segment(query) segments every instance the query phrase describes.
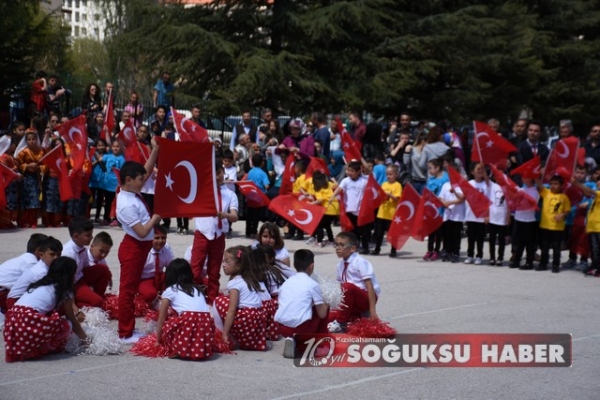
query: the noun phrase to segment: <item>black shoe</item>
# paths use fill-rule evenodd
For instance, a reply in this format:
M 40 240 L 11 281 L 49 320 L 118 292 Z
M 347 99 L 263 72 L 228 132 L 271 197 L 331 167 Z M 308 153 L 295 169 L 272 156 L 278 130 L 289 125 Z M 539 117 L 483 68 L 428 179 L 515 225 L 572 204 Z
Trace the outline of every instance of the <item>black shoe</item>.
M 535 271 L 545 271 L 549 268 L 546 266 L 539 265 L 539 266 L 535 268 Z
M 560 266 L 553 266 L 552 269 L 552 273 L 559 273 L 560 271 Z
M 288 233 L 284 235 L 284 239 L 288 240 L 293 238 L 295 236 L 293 235 Z
M 519 264 L 517 263 L 512 262 L 509 264 L 509 268 L 514 269 L 519 268 Z
M 297 235 L 292 238 L 293 241 L 303 241 L 304 239 L 303 235 Z
M 231 232 L 227 232 L 229 233 L 226 233 L 226 239 L 231 239 L 232 237 L 232 236 Z
M 380 250 L 376 249 L 370 252 L 372 253 L 369 254 L 374 255 L 380 255 Z
M 529 264 L 526 264 L 517 268 L 520 270 L 532 270 L 534 269 L 533 265 Z
M 395 252 L 390 252 L 388 256 L 391 258 L 395 258 L 397 257 L 397 253 Z
M 363 249 L 359 251 L 359 254 L 363 255 L 367 255 L 370 254 L 369 250 L 367 249 Z

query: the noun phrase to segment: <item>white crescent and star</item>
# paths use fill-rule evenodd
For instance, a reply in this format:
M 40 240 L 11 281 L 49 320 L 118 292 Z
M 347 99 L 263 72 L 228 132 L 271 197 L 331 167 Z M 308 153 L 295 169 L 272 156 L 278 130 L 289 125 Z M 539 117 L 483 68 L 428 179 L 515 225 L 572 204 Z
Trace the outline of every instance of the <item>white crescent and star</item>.
M 126 138 L 129 143 L 132 139 L 130 135 L 130 132 L 133 130 L 129 127 L 125 127 L 123 131 L 123 134 Z
M 414 206 L 411 202 L 407 201 L 403 201 L 399 204 L 398 209 L 401 208 L 399 207 L 405 206 L 409 209 L 410 213 L 408 217 L 405 220 L 407 221 L 411 219 L 414 215 L 415 211 Z
M 73 135 L 76 133 L 77 133 L 81 136 L 80 137 L 82 136 L 82 132 L 77 128 L 75 127 L 73 127 L 69 129 L 68 134 L 72 142 L 76 144 L 76 145 L 81 151 L 81 147 L 82 148 L 80 143 L 74 139 Z
M 565 159 L 569 157 L 570 153 L 567 145 L 562 141 L 558 141 L 557 144 L 556 148 L 558 156 Z M 561 153 L 559 150 L 558 152 L 558 147 L 559 143 L 561 145 L 564 151 L 564 153 Z
M 302 220 L 297 219 L 299 218 L 294 217 L 294 220 L 298 223 L 302 225 L 307 225 L 311 223 L 313 219 L 313 214 L 309 211 L 304 209 L 300 209 L 296 211 L 299 212 L 304 212 L 306 216 L 306 218 Z M 292 210 L 291 210 L 292 212 L 294 211 Z
M 429 207 L 433 208 L 433 209 L 435 213 L 434 219 L 438 217 L 439 215 L 438 210 L 432 202 L 428 201 L 427 200 L 424 204 L 424 207 Z M 426 218 L 426 215 L 425 216 Z
M 375 189 L 377 188 L 371 187 L 371 189 L 373 196 L 373 200 L 377 199 L 378 197 L 378 191 Z
M 187 170 L 190 178 L 190 191 L 187 197 L 184 198 L 178 195 L 180 200 L 187 204 L 191 204 L 195 200 L 197 193 L 197 173 L 193 165 L 188 161 L 183 160 L 174 166 L 173 170 L 179 167 L 183 167 Z M 165 176 L 166 182 L 166 188 L 167 186 L 172 192 L 173 190 L 172 186 L 174 182 L 171 177 L 171 171 Z

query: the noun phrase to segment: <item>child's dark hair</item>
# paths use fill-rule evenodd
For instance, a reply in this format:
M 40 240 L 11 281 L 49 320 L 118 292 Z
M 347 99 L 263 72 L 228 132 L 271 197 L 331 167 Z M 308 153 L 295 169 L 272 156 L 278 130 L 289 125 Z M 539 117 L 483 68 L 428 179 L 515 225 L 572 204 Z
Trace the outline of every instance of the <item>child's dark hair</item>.
M 359 243 L 357 238 L 355 234 L 351 232 L 341 232 L 335 237 L 348 239 L 348 244 L 352 246 L 358 247 Z
M 294 254 L 294 259 L 293 264 L 297 272 L 306 272 L 310 265 L 314 263 L 314 253 L 307 249 L 298 249 Z
M 256 254 L 257 262 L 263 258 L 267 261 L 263 263 L 258 264 L 263 267 L 263 273 L 264 277 L 263 281 L 268 288 L 275 286 L 280 287 L 286 279 L 281 270 L 275 265 L 276 261 L 275 258 L 276 254 L 274 248 L 269 245 L 259 245 L 253 250 L 253 254 Z
M 305 161 L 303 160 L 296 160 L 295 164 L 295 168 L 297 168 L 301 173 L 305 173 L 307 168 L 307 165 Z
M 25 123 L 24 123 L 20 121 L 13 121 L 11 125 L 11 132 L 14 132 L 17 128 L 22 127 L 26 127 Z
M 224 171 L 224 168 L 222 163 L 218 160 L 215 163 L 215 170 L 216 172 L 223 171 Z
M 92 221 L 83 217 L 76 216 L 72 218 L 69 222 L 68 228 L 70 237 L 72 237 L 76 234 L 81 234 L 87 232 L 93 231 L 94 227 Z
M 99 143 L 103 143 L 107 148 L 108 146 L 108 144 L 105 139 L 100 138 L 96 140 L 96 144 Z
M 173 123 L 169 123 L 171 122 L 167 123 L 166 122 L 164 129 L 165 130 L 173 131 L 173 132 L 175 131 L 175 127 L 174 127 Z
M 587 164 L 582 164 L 584 165 L 577 164 L 576 167 L 576 169 L 583 170 L 587 173 L 589 170 L 589 168 Z
M 259 153 L 257 153 L 252 156 L 252 165 L 255 167 L 261 168 L 262 165 L 264 160 L 262 155 Z
M 93 245 L 104 244 L 111 247 L 113 246 L 113 241 L 111 235 L 106 232 L 102 231 L 95 235 L 92 242 Z
M 77 268 L 77 264 L 75 260 L 71 258 L 61 256 L 54 260 L 49 267 L 47 275 L 37 281 L 30 284 L 27 290 L 29 292 L 34 289 L 42 286 L 53 285 L 55 290 L 56 298 L 55 308 L 57 307 L 67 298 L 73 293 L 74 277 Z
M 319 191 L 323 189 L 327 189 L 329 185 L 327 178 L 327 176 L 322 172 L 318 170 L 315 170 L 313 174 L 312 180 L 313 182 L 314 190 L 318 192 Z
M 39 249 L 40 251 L 45 252 L 49 250 L 57 253 L 61 253 L 63 249 L 62 243 L 57 239 L 51 236 L 49 236 L 40 244 Z
M 240 266 L 239 270 L 239 274 L 244 280 L 251 291 L 259 292 L 263 291 L 260 285 L 261 277 L 259 271 L 254 265 L 254 261 L 251 255 L 251 248 L 244 246 L 235 246 L 227 249 L 226 252 L 232 256 Z
M 443 160 L 440 158 L 436 158 L 428 161 L 428 163 L 432 165 L 437 168 L 442 169 L 443 165 Z
M 383 153 L 381 152 L 376 152 L 373 158 L 374 160 L 374 162 L 381 161 L 381 162 L 385 162 L 385 157 Z
M 472 162 L 470 166 L 470 172 L 473 173 L 475 169 L 478 165 L 482 164 L 482 163 L 478 161 L 476 162 Z
M 233 160 L 234 159 L 234 155 L 232 151 L 229 149 L 227 149 L 223 151 L 222 156 L 223 159 Z
M 284 243 L 279 227 L 274 223 L 270 222 L 266 222 L 259 228 L 258 235 L 258 240 L 260 244 L 262 236 L 265 231 L 268 231 L 270 235 L 274 240 L 275 242 L 273 246 L 274 250 L 279 250 L 284 247 Z
M 34 254 L 35 254 L 36 250 L 40 250 L 39 249 L 41 245 L 48 237 L 47 235 L 39 233 L 36 233 L 31 235 L 28 241 L 27 246 L 27 253 Z
M 137 162 L 133 161 L 126 161 L 123 165 L 120 170 L 120 180 L 122 185 L 126 183 L 126 178 L 136 179 L 139 176 L 143 176 L 146 174 L 146 170 L 144 166 Z
M 168 232 L 165 226 L 158 224 L 159 225 L 155 225 L 154 228 L 155 231 L 165 235 L 168 235 Z
M 361 162 L 359 161 L 353 160 L 349 162 L 348 161 L 347 167 L 355 171 L 360 172 L 361 170 Z
M 558 175 L 554 175 L 550 180 L 550 182 L 556 182 L 562 185 L 564 185 L 564 178 L 562 176 Z
M 202 287 L 193 284 L 193 279 L 194 281 L 191 265 L 186 259 L 178 258 L 171 261 L 168 265 L 165 272 L 165 287 L 170 287 L 176 285 L 178 290 L 180 290 L 189 296 L 194 297 L 194 290 L 198 290 L 199 293 L 203 294 L 204 292 Z

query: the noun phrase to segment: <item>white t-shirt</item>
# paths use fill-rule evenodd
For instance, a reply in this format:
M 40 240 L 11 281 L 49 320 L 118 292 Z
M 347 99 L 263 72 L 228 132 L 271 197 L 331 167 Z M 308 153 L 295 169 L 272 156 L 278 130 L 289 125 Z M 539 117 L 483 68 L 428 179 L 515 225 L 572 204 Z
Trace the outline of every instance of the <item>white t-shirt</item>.
M 278 300 L 279 306 L 274 318 L 278 322 L 287 327 L 295 328 L 312 317 L 312 306 L 324 303 L 319 284 L 302 271 L 291 277 L 280 287 Z
M 280 288 L 277 284 L 277 280 L 275 275 L 271 271 L 266 271 L 268 287 L 268 290 L 272 297 L 278 295 Z M 284 281 L 295 275 L 296 271 L 290 267 L 285 264 L 276 261 L 274 266 L 280 271 Z
M 209 309 L 207 305 L 203 294 L 196 289 L 194 289 L 194 296 L 190 296 L 181 290 L 178 285 L 174 285 L 165 289 L 165 290 L 162 294 L 162 298 L 169 299 L 171 306 L 178 314 L 185 312 L 209 312 Z
M 46 276 L 48 272 L 49 266 L 47 266 L 43 260 L 39 260 L 35 265 L 24 272 L 15 283 L 12 287 L 8 295 L 8 298 L 20 298 L 27 290 L 30 284 L 36 282 Z
M 198 217 L 194 218 L 195 229 L 204 235 L 209 240 L 213 240 L 228 232 L 229 230 L 229 221 L 225 218 L 221 218 L 222 224 L 220 230 L 218 226 L 218 218 L 216 217 Z M 232 210 L 238 210 L 238 202 L 237 195 L 226 187 L 226 185 L 222 185 L 220 188 L 221 194 L 221 203 L 223 212 L 229 212 Z
M 261 298 L 261 301 L 267 301 L 272 299 L 270 294 L 266 287 L 266 285 L 262 282 L 260 282 L 260 285 L 262 290 L 259 294 Z
M 224 177 L 225 181 L 237 181 L 237 169 L 235 165 L 233 165 L 233 166 L 225 168 L 224 169 Z M 235 193 L 235 184 L 233 183 L 225 183 L 226 187 L 230 190 Z
M 153 240 L 154 234 L 153 228 L 145 237 L 139 237 L 134 231 L 132 227 L 140 223 L 144 225 L 150 221 L 151 217 L 145 204 L 135 193 L 121 190 L 117 196 L 117 201 L 116 212 L 118 221 L 120 222 L 125 233 L 140 241 L 149 241 Z
M 0 265 L 0 288 L 8 289 L 10 290 L 19 277 L 27 270 L 35 265 L 38 261 L 37 257 L 33 254 L 29 253 L 24 253 L 24 254 L 6 261 Z
M 466 209 L 465 202 L 457 204 L 453 204 L 448 207 L 444 208 L 443 220 L 448 221 L 463 222 L 465 217 L 465 211 Z M 452 187 L 450 182 L 446 182 L 442 187 L 440 191 L 439 197 L 445 201 L 453 201 L 459 199 L 456 195 L 450 191 Z M 462 194 L 462 191 L 458 187 L 453 190 L 457 193 Z
M 72 240 L 67 241 L 69 242 L 63 244 L 63 249 L 61 255 L 67 257 L 71 258 L 76 261 L 77 269 L 75 275 L 75 282 L 78 282 L 83 276 L 82 269 L 89 266 L 89 256 L 85 253 L 89 250 L 85 246 L 81 247 L 77 246 Z
M 157 252 L 153 249 L 151 249 L 146 260 L 142 274 L 141 279 L 149 279 L 155 276 L 155 266 L 156 254 Z M 174 254 L 170 246 L 167 242 L 164 247 L 160 250 L 159 255 L 160 264 L 161 268 L 166 267 L 174 258 Z
M 238 308 L 260 308 L 262 305 L 262 301 L 261 296 L 259 293 L 252 290 L 248 287 L 248 285 L 240 275 L 237 275 L 227 283 L 227 290 L 230 291 L 233 289 L 237 289 L 239 293 L 239 297 Z
M 489 199 L 491 198 L 490 192 L 491 190 L 491 181 L 489 186 L 486 184 L 485 180 L 481 182 L 476 182 L 474 179 L 469 181 L 469 184 L 478 190 L 483 194 Z M 484 218 L 477 218 L 474 214 L 470 206 L 466 200 L 465 222 L 477 222 L 482 223 L 486 222 Z
M 536 210 L 525 211 L 521 211 L 517 210 L 514 214 L 515 221 L 526 222 L 536 222 Z M 530 196 L 538 202 L 540 197 L 539 192 L 535 186 L 530 187 L 523 187 L 519 189 L 524 192 Z
M 275 259 L 281 261 L 291 258 L 288 250 L 284 247 L 280 248 L 282 249 L 275 249 Z
M 55 309 L 56 295 L 54 285 L 45 285 L 34 289 L 31 291 L 27 291 L 16 301 L 15 305 L 30 307 L 42 314 L 46 314 Z
M 347 259 L 348 265 L 346 269 L 344 266 L 345 261 L 343 259 L 339 261 L 337 268 L 337 280 L 342 283 L 346 282 L 351 283 L 365 291 L 367 290 L 364 280 L 369 279 L 371 280 L 375 293 L 379 296 L 381 291 L 380 287 L 375 277 L 373 267 L 371 263 L 356 253 L 354 253 Z
M 501 187 L 497 183 L 492 183 L 491 190 L 489 191 L 490 195 L 490 199 L 492 203 L 489 209 L 489 223 L 496 225 L 505 226 L 507 225 L 507 218 L 510 212 L 503 192 Z
M 368 179 L 365 175 L 361 175 L 356 181 L 354 181 L 348 177 L 342 179 L 339 186 L 344 190 L 344 201 L 346 212 L 358 215 L 360 204 L 364 195 L 364 191 L 368 181 Z

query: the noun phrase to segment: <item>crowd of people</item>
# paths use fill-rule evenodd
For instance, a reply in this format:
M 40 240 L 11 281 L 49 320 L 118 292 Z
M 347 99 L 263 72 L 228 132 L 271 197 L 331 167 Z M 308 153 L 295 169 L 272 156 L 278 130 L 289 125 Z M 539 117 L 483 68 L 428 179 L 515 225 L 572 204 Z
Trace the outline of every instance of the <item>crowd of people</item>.
M 562 248 L 571 250 L 563 268 L 573 268 L 579 264 L 586 276 L 600 276 L 600 208 L 595 207 L 600 177 L 600 124 L 594 125 L 586 137 L 578 136 L 585 156 L 571 176 L 553 175 L 546 187 L 538 176 L 514 176 L 515 182 L 540 205 L 539 210 L 510 210 L 502 189 L 483 162 L 472 162 L 469 130 L 458 131 L 444 122 L 414 121 L 407 111 L 387 124 L 363 122 L 361 113 L 351 111 L 345 124 L 316 110 L 307 118 L 293 118 L 281 127 L 271 110 L 263 109 L 260 123 L 255 125 L 250 111 L 243 111 L 241 121 L 233 127 L 228 147 L 218 138 L 213 138 L 221 206 L 215 216 L 194 218 L 193 242 L 184 258 L 175 258 L 166 241 L 172 221 L 153 212 L 159 145 L 155 137 L 178 140 L 177 130 L 169 106 L 174 104 L 174 88 L 165 72 L 153 90 L 153 113 L 148 124 L 135 92 L 112 131 L 107 131 L 108 102 L 114 101 L 112 84 L 106 84 L 104 92 L 95 84 L 88 85 L 80 110 L 86 113 L 88 145 L 95 150 L 77 170 L 68 144 L 55 130 L 73 116 L 61 114 L 60 100 L 69 93 L 57 84 L 57 77 L 38 73 L 31 93 L 36 115 L 27 122 L 14 120 L 4 142 L 0 163 L 22 176 L 5 188 L 6 206 L 2 211 L 2 228 L 35 228 L 39 226 L 67 226 L 72 240 L 64 245 L 40 232 L 32 235 L 24 255 L 0 264 L 0 306 L 6 315 L 5 340 L 8 361 L 22 360 L 61 350 L 70 328 L 83 340 L 89 340 L 79 324 L 86 318 L 80 307 L 106 307 L 106 289 L 113 279 L 104 261 L 113 244 L 106 231 L 93 236 L 94 224 L 124 229 L 126 238 L 119 244 L 120 280 L 118 304 L 118 335 L 127 343 L 135 343 L 142 337 L 135 329 L 135 296 L 140 296 L 151 307 L 159 307 L 156 341 L 168 355 L 194 359 L 210 357 L 214 348 L 194 343 L 193 337 L 205 337 L 210 343 L 218 331 L 226 344 L 252 350 L 267 350 L 267 341 L 299 333 L 344 331 L 348 325 L 365 315 L 377 321 L 376 303 L 381 292 L 370 262 L 363 255 L 381 256 L 385 237 L 408 184 L 420 194 L 428 188 L 442 205 L 443 224 L 428 237 L 424 261 L 461 262 L 461 236 L 465 228 L 468 247 L 464 264 L 484 264 L 484 240 L 488 236 L 489 254 L 487 264 L 528 270 L 560 272 Z M 561 121 L 559 137 L 541 143 L 543 126 L 539 121 L 518 119 L 507 134 L 493 117 L 487 122 L 497 136 L 503 134 L 517 148 L 502 162 L 506 174 L 539 156 L 542 167 L 556 142 L 575 135 L 571 121 Z M 264 207 L 249 206 L 234 183 L 243 180 L 251 181 L 272 200 L 289 184 L 295 197 L 326 210 L 312 236 Z M 329 310 L 316 283 L 308 278 L 314 267 L 314 254 L 308 250 L 297 250 L 291 259 L 284 240 L 305 241 L 308 246 L 333 247 L 340 258 L 336 277 L 344 289 L 343 305 Z M 73 180 L 74 199 L 61 201 L 57 172 L 39 162 L 55 146 L 62 146 Z M 472 210 L 467 194 L 450 183 L 448 168 L 453 167 L 490 201 L 489 213 L 483 218 Z M 368 223 L 361 223 L 360 211 L 370 177 L 380 185 L 386 197 Z M 131 120 L 136 131 L 137 144 L 146 161 L 144 166 L 127 158 L 120 129 Z M 240 218 L 245 218 L 245 237 L 253 242 L 248 246 L 226 247 Z M 27 345 L 20 328 L 37 321 L 50 329 L 33 333 Z M 230 278 L 227 297 L 219 293 L 220 267 Z M 189 218 L 177 218 L 177 235 L 189 234 Z M 191 107 L 191 121 L 203 127 L 200 106 Z M 349 139 L 360 148 L 360 158 L 351 158 L 346 148 Z M 402 255 L 392 244 L 388 256 L 395 258 Z M 342 224 L 342 232 L 334 236 L 332 225 Z M 506 243 L 512 243 L 511 256 L 505 255 Z M 285 354 L 293 357 L 291 340 Z M 566 188 L 582 196 L 565 195 Z M 195 332 L 186 336 L 181 327 Z

